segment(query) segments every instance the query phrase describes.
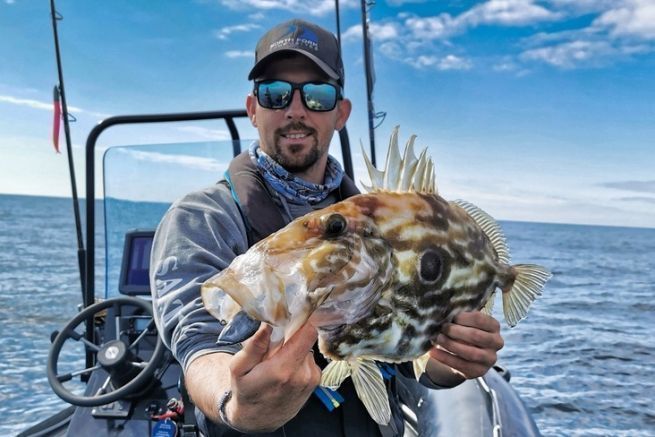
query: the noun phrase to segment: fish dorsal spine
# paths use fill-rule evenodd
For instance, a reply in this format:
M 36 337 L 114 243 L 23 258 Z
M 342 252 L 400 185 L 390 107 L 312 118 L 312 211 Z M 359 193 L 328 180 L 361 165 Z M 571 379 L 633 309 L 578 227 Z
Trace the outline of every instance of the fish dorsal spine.
M 465 210 L 469 215 L 480 227 L 484 233 L 491 242 L 500 262 L 508 265 L 510 261 L 510 256 L 509 251 L 504 234 L 499 224 L 487 213 L 472 203 L 459 199 L 450 202 Z
M 371 186 L 363 185 L 368 192 L 384 191 L 399 192 L 413 192 L 433 194 L 437 194 L 433 162 L 427 153 L 427 148 L 422 151 L 417 158 L 414 152 L 414 144 L 416 136 L 412 135 L 407 142 L 402 157 L 399 150 L 398 141 L 399 126 L 396 126 L 393 130 L 390 140 L 384 170 L 379 170 L 373 166 L 362 146 L 362 151 L 371 181 Z

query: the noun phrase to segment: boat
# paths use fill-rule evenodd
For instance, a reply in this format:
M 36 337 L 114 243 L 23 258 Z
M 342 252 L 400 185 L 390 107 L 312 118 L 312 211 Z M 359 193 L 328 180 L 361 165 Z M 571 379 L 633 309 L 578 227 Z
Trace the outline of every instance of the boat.
M 152 317 L 148 269 L 150 249 L 156 226 L 173 199 L 189 191 L 217 182 L 230 159 L 252 142 L 240 137 L 237 122 L 247 117 L 244 109 L 216 111 L 114 116 L 103 120 L 88 134 L 85 157 L 86 177 L 86 232 L 84 248 L 80 251 L 83 303 L 78 314 L 53 335 L 47 363 L 47 375 L 53 391 L 70 405 L 52 416 L 25 429 L 19 436 L 200 436 L 190 399 L 185 390 L 181 367 L 162 343 Z M 538 436 L 539 431 L 530 413 L 511 383 L 510 372 L 497 365 L 482 377 L 470 380 L 452 389 L 432 390 L 400 375 L 396 376 L 405 424 L 404 436 Z M 215 120 L 225 123 L 231 138 L 224 141 L 108 147 L 104 153 L 100 174 L 96 176 L 95 162 L 98 140 L 105 131 L 116 126 L 169 123 L 200 120 Z M 342 163 L 347 174 L 353 177 L 352 153 L 346 128 L 339 132 Z M 154 188 L 172 197 L 154 201 L 144 200 L 143 192 L 153 192 Z M 104 182 L 101 212 L 97 207 L 96 182 L 100 177 Z M 104 236 L 96 226 L 100 211 L 104 220 Z M 184 175 L 171 173 L 171 162 L 175 162 L 175 168 Z M 371 156 L 375 157 L 371 140 Z M 181 162 L 191 163 L 187 169 Z
M 72 406 L 22 432 L 19 436 L 66 435 L 151 435 L 158 423 L 170 423 L 183 435 L 198 435 L 191 404 L 184 390 L 181 368 L 161 342 L 152 319 L 148 273 L 149 251 L 156 225 L 170 204 L 163 202 L 141 202 L 133 200 L 134 192 L 123 192 L 126 186 L 135 189 L 153 184 L 173 193 L 187 188 L 174 186 L 178 180 L 159 167 L 171 162 L 161 157 L 191 157 L 220 166 L 250 144 L 250 140 L 241 140 L 234 119 L 247 116 L 244 109 L 214 112 L 118 116 L 108 118 L 94 128 L 87 139 L 86 190 L 86 260 L 85 301 L 91 302 L 54 336 L 47 364 L 48 379 L 55 393 Z M 510 381 L 510 371 L 497 366 L 482 377 L 470 380 L 453 389 L 430 390 L 398 374 L 406 436 L 465 436 L 540 435 L 535 423 Z M 232 134 L 231 141 L 108 147 L 103 158 L 105 243 L 103 273 L 106 298 L 96 302 L 96 254 L 95 149 L 101 133 L 113 126 L 138 123 L 157 123 L 208 119 L 224 120 Z M 71 364 L 79 366 L 74 371 L 62 372 L 62 360 L 71 358 L 71 354 L 61 355 L 65 342 L 84 344 L 86 354 Z M 351 157 L 347 131 L 341 131 L 341 156 Z M 66 385 L 76 378 L 84 382 L 83 392 L 79 394 Z M 149 156 L 158 158 L 163 164 L 142 165 Z M 204 177 L 216 179 L 215 167 L 210 166 Z M 352 176 L 352 163 L 346 158 L 344 168 Z M 128 184 L 122 177 L 137 168 Z M 216 180 L 195 181 L 206 185 Z

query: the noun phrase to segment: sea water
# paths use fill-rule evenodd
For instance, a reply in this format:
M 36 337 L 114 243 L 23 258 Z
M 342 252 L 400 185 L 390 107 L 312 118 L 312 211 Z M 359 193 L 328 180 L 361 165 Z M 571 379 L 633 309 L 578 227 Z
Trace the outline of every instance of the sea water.
M 514 329 L 502 328 L 506 346 L 499 354 L 499 363 L 511 371 L 513 385 L 523 399 L 542 433 L 547 436 L 605 435 L 610 436 L 655 436 L 655 229 L 646 229 L 511 222 L 501 222 L 509 243 L 513 262 L 540 263 L 552 270 L 554 276 L 525 319 Z M 77 313 L 81 298 L 75 231 L 71 199 L 0 195 L 0 412 L 0 435 L 13 435 L 68 406 L 51 391 L 46 378 L 46 361 L 52 331 L 60 329 Z M 95 239 L 98 243 L 97 263 L 98 285 L 104 282 L 103 233 L 100 225 Z M 78 356 L 62 355 L 61 359 L 70 361 L 75 369 L 83 369 L 82 353 Z M 95 287 L 99 296 L 104 297 L 104 288 L 100 285 Z M 498 301 L 495 313 L 503 320 Z M 158 214 L 162 205 L 152 204 Z M 98 217 L 103 218 L 99 202 Z

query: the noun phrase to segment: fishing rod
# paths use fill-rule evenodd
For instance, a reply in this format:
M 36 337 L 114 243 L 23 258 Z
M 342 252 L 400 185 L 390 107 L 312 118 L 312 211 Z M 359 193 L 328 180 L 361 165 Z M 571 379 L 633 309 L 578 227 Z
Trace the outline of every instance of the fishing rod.
M 55 103 L 57 106 L 57 98 L 60 97 L 61 109 L 61 117 L 63 119 L 69 170 L 72 192 L 72 197 L 77 238 L 78 256 L 78 264 L 80 276 L 83 303 L 85 307 L 90 305 L 94 302 L 87 302 L 85 298 L 85 250 L 83 242 L 80 213 L 79 202 L 77 190 L 73 157 L 69 121 L 69 116 L 64 86 L 63 72 L 59 44 L 57 26 L 57 21 L 63 19 L 63 16 L 56 11 L 54 0 L 50 0 L 52 24 L 53 29 L 58 76 L 59 83 L 55 87 Z M 55 120 L 55 124 L 61 121 Z M 57 144 L 56 138 L 54 143 Z
M 370 153 L 371 163 L 376 166 L 375 133 L 374 131 L 384 120 L 386 113 L 382 112 L 376 113 L 374 109 L 373 98 L 373 92 L 375 81 L 375 76 L 369 32 L 369 22 L 367 9 L 375 5 L 375 0 L 361 0 L 362 31 L 365 74 L 366 80 L 368 121 L 370 142 Z M 381 121 L 375 126 L 375 120 L 381 118 Z

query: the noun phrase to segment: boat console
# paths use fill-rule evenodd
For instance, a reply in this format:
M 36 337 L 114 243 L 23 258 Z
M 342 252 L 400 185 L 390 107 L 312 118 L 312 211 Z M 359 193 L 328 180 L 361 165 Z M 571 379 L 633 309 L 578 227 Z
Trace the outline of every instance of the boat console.
M 125 295 L 100 301 L 84 309 L 65 326 L 54 338 L 48 360 L 48 379 L 55 393 L 70 404 L 78 406 L 74 411 L 68 426 L 70 435 L 151 435 L 155 426 L 160 423 L 170 428 L 184 427 L 184 405 L 180 366 L 165 347 L 157 333 L 150 302 L 146 297 L 150 295 L 148 274 L 149 258 L 154 230 L 134 230 L 126 234 L 119 289 Z M 91 367 L 63 373 L 59 371 L 63 360 L 72 358 L 61 353 L 66 341 L 84 343 L 85 350 L 93 352 L 95 364 Z M 83 394 L 75 394 L 73 380 L 78 375 L 88 380 Z M 93 340 L 89 341 L 79 328 L 89 322 L 94 327 Z M 192 415 L 187 414 L 186 434 L 196 435 Z M 73 387 L 67 387 L 69 381 Z

